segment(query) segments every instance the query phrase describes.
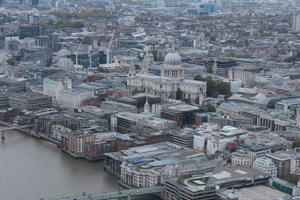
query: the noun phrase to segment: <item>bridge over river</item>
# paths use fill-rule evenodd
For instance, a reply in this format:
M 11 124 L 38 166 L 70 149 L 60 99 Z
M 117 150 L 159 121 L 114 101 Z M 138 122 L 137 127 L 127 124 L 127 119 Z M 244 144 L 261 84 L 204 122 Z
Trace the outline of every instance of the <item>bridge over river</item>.
M 33 125 L 25 125 L 23 126 L 15 126 L 1 127 L 0 128 L 1 139 L 3 140 L 5 139 L 5 135 L 4 131 L 10 130 L 23 129 L 33 127 Z
M 132 198 L 133 197 L 149 195 L 155 195 L 155 194 L 159 195 L 162 193 L 163 189 L 163 187 L 159 186 L 157 187 L 153 187 L 134 189 L 123 190 L 116 192 L 104 193 L 96 194 L 92 194 L 79 196 L 65 197 L 57 199 L 52 199 L 55 200 L 107 200 L 120 199 L 124 199 L 131 200 Z

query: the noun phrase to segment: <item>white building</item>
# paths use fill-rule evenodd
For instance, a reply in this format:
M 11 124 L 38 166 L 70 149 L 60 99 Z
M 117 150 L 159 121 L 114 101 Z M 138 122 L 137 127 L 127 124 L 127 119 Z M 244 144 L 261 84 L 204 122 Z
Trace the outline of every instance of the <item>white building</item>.
M 232 154 L 232 158 L 231 158 L 232 160 L 231 161 L 233 166 L 242 166 L 251 167 L 252 165 L 250 153 L 246 151 L 241 150 L 233 153 Z
M 254 75 L 252 71 L 248 71 L 244 69 L 229 69 L 228 72 L 228 76 L 230 80 L 238 81 L 242 81 L 244 87 L 249 87 L 253 86 L 254 82 Z
M 300 32 L 300 14 L 296 13 L 298 14 L 294 14 L 292 20 L 292 32 Z
M 73 71 L 74 69 L 74 65 L 73 61 L 69 58 L 61 58 L 57 61 L 56 65 L 63 70 L 67 72 Z
M 202 101 L 206 93 L 206 82 L 200 81 L 188 80 L 184 80 L 184 71 L 182 67 L 181 56 L 177 53 L 168 53 L 165 58 L 164 62 L 164 66 L 161 73 L 161 76 L 149 75 L 147 71 L 148 65 L 143 67 L 142 73 L 136 73 L 134 66 L 130 68 L 127 80 L 127 85 L 129 89 L 134 89 L 136 88 L 144 91 L 145 93 L 160 96 L 165 99 L 170 98 L 175 99 L 179 92 L 182 99 L 189 99 L 197 103 L 202 104 Z
M 46 77 L 43 81 L 43 94 L 50 96 L 52 96 L 56 101 L 58 103 L 66 107 L 71 108 L 80 107 L 82 102 L 87 99 L 94 97 L 94 91 L 92 90 L 78 89 L 79 88 L 73 89 L 72 87 L 72 83 L 71 79 L 67 78 L 66 77 L 64 81 L 60 80 L 54 80 L 47 78 Z
M 232 143 L 238 138 L 243 138 L 247 136 L 248 132 L 244 130 L 233 127 L 228 126 L 224 126 L 221 130 L 217 124 L 207 123 L 206 124 L 202 124 L 198 129 L 196 129 L 197 133 L 198 134 L 194 135 L 193 148 L 199 151 L 202 151 L 207 153 L 207 155 L 212 155 L 216 153 L 218 151 L 225 151 L 227 146 L 227 144 Z
M 296 111 L 296 118 L 297 126 L 300 127 L 300 109 L 299 107 Z
M 294 98 L 290 99 L 285 99 L 275 103 L 275 109 L 278 110 L 286 111 L 290 110 L 294 110 L 298 108 L 299 106 L 300 108 L 300 98 Z
M 59 104 L 63 105 L 63 106 L 71 108 L 80 107 L 82 102 L 87 99 L 93 97 L 94 97 L 94 91 L 90 90 L 76 89 L 66 89 L 59 92 L 59 95 L 57 100 Z
M 59 96 L 59 92 L 64 88 L 63 83 L 61 80 L 55 80 L 47 78 L 46 77 L 43 81 L 43 94 L 48 95 L 54 97 L 58 98 L 57 97 Z
M 53 125 L 52 128 L 51 133 L 51 137 L 56 140 L 59 141 L 61 141 L 61 138 L 62 134 L 66 134 L 71 132 L 71 129 L 67 128 L 62 125 Z
M 291 168 L 290 170 L 291 174 L 294 174 L 299 172 L 300 166 L 300 159 L 299 155 L 297 156 L 296 152 L 295 155 L 292 159 L 291 157 Z
M 270 158 L 264 157 L 260 157 L 255 160 L 253 164 L 253 168 L 258 170 L 262 172 L 271 176 L 272 177 L 276 177 L 277 175 L 277 168 L 275 164 Z

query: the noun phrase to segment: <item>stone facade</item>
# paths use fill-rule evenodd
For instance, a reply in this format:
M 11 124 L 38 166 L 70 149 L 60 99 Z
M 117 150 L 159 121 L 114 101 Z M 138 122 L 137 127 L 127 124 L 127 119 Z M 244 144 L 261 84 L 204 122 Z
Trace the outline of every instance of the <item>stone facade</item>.
M 184 72 L 182 68 L 180 55 L 176 53 L 170 53 L 166 55 L 164 62 L 164 67 L 162 71 L 161 76 L 150 75 L 146 72 L 144 72 L 148 70 L 142 70 L 142 73 L 136 73 L 134 66 L 130 68 L 127 80 L 127 87 L 130 89 L 138 89 L 143 91 L 148 94 L 160 96 L 165 99 L 168 98 L 173 99 L 178 98 L 183 100 L 187 99 L 197 103 L 202 104 L 202 101 L 206 93 L 206 82 L 200 81 L 188 80 L 184 80 Z

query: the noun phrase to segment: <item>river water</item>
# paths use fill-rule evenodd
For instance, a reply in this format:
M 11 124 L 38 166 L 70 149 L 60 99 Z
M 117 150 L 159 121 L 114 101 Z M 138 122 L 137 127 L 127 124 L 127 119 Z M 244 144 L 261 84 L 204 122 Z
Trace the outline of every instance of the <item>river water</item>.
M 64 196 L 79 195 L 83 192 L 90 193 L 95 193 L 115 191 L 119 188 L 116 178 L 103 170 L 103 166 L 101 162 L 93 163 L 83 160 L 74 159 L 48 143 L 22 134 L 15 131 L 11 131 L 6 133 L 6 138 L 5 142 L 0 143 L 0 200 L 39 200 L 42 198 L 49 200 Z

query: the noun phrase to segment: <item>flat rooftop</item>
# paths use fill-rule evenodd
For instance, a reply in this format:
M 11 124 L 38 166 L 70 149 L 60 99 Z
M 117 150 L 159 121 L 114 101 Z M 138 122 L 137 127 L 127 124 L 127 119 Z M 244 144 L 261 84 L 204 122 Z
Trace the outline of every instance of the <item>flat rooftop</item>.
M 185 111 L 198 110 L 200 109 L 198 107 L 186 104 L 181 104 L 179 105 L 169 106 L 168 109 L 172 109 L 173 110 L 187 112 Z
M 257 170 L 251 168 L 232 166 L 222 166 L 224 167 L 220 167 L 216 168 L 210 178 L 209 183 L 209 184 L 216 185 L 226 182 L 235 180 L 242 180 L 247 179 L 251 180 L 259 178 L 259 177 L 264 178 L 265 176 L 263 173 Z
M 46 95 L 34 93 L 28 92 L 18 92 L 20 93 L 14 92 L 12 92 L 8 94 L 8 97 L 21 99 L 23 100 L 27 100 L 31 101 L 44 99 L 48 98 L 52 98 L 51 97 Z
M 271 154 L 267 154 L 269 155 L 267 156 L 278 160 L 285 161 L 283 160 L 288 160 L 292 158 L 299 158 L 300 156 L 300 152 L 297 152 L 293 150 L 290 150 L 286 151 L 279 151 Z
M 286 194 L 274 189 L 273 188 L 261 185 L 261 186 L 252 187 L 244 188 L 239 190 L 235 190 L 235 194 L 237 195 L 238 199 L 245 200 L 277 200 L 286 196 Z
M 141 113 L 135 113 L 125 112 L 121 112 L 119 113 L 115 116 L 119 117 L 134 121 L 142 120 L 143 119 L 147 119 L 153 115 L 148 115 Z

